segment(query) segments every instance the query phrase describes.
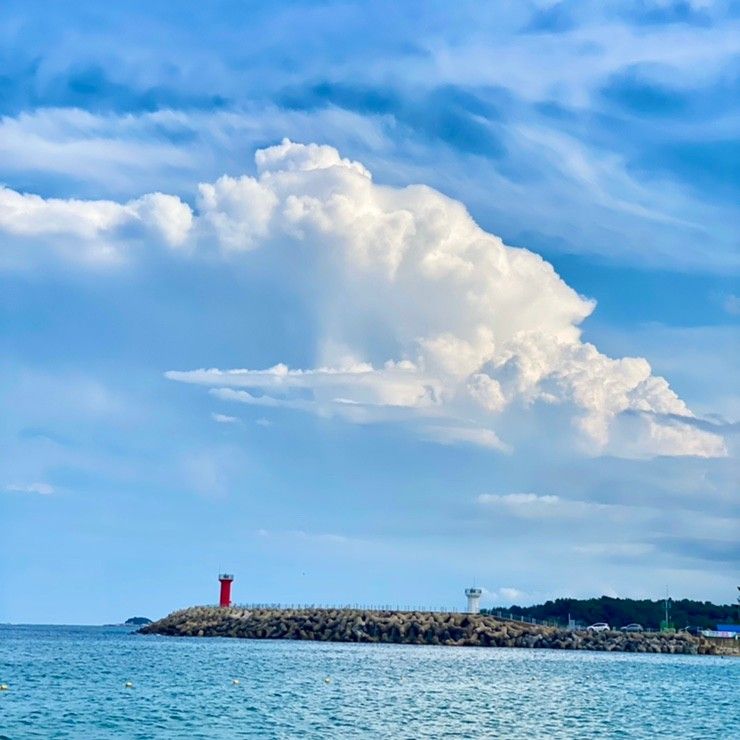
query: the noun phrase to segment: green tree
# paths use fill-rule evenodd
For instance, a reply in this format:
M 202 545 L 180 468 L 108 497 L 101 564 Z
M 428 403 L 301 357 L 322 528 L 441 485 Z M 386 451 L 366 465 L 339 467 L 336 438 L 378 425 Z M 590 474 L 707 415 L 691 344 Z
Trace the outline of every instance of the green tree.
M 543 621 L 555 621 L 566 626 L 569 617 L 583 623 L 608 622 L 611 626 L 618 627 L 637 622 L 646 628 L 658 629 L 664 616 L 664 600 L 637 600 L 602 596 L 598 598 L 584 599 L 561 598 L 526 607 L 515 605 L 483 610 L 481 611 L 495 614 L 498 610 L 519 617 L 532 618 Z M 718 605 L 707 601 L 703 602 L 685 599 L 671 601 L 671 620 L 677 628 L 692 627 L 703 629 L 713 629 L 719 623 L 736 623 L 738 607 L 734 604 Z

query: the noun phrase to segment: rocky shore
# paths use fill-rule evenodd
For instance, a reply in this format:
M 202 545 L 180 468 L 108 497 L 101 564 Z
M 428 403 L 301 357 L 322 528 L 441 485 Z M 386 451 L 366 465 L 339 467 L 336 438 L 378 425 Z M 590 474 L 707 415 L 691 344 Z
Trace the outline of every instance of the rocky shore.
M 199 637 L 229 637 L 255 639 L 284 639 L 368 643 L 388 643 L 488 647 L 514 647 L 654 653 L 701 654 L 715 655 L 724 652 L 721 648 L 703 639 L 683 633 L 672 634 L 572 631 L 498 619 L 492 616 L 434 612 L 367 611 L 348 609 L 258 609 L 206 607 L 191 607 L 171 614 L 140 629 L 139 634 Z

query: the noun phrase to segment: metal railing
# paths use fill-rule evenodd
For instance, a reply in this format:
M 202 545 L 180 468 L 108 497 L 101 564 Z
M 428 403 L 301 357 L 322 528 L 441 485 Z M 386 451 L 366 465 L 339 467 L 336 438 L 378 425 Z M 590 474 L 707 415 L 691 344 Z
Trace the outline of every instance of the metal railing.
M 307 610 L 349 610 L 373 612 L 393 612 L 412 613 L 416 612 L 449 613 L 465 613 L 465 609 L 455 608 L 447 606 L 420 606 L 392 604 L 374 604 L 352 603 L 337 604 L 325 603 L 280 603 L 258 602 L 250 602 L 246 603 L 234 603 L 231 607 L 250 610 L 262 609 Z
M 504 621 L 509 621 L 542 626 L 557 627 L 563 627 L 557 620 L 539 620 L 535 618 L 524 615 L 517 615 L 510 612 L 507 613 L 502 610 L 485 610 L 485 614 Z
M 315 603 L 292 603 L 246 602 L 244 603 L 232 603 L 231 608 L 250 610 L 275 610 L 279 609 L 300 611 L 301 610 L 349 610 L 380 613 L 386 612 L 407 613 L 416 613 L 467 614 L 466 609 L 447 606 L 380 604 L 347 603 L 343 604 Z M 479 613 L 483 616 L 491 616 L 501 620 L 535 625 L 556 627 L 561 626 L 556 620 L 540 620 L 524 615 L 518 615 L 500 610 L 490 610 L 484 609 Z M 216 603 L 210 606 L 218 606 Z

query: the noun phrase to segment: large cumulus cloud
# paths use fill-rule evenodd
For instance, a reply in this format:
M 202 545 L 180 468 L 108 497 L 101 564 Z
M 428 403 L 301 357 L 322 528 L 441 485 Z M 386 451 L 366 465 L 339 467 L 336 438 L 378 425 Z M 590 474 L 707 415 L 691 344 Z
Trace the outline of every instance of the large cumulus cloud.
M 723 438 L 690 423 L 692 412 L 643 358 L 611 359 L 581 338 L 580 325 L 595 306 L 564 283 L 547 262 L 529 250 L 511 247 L 477 225 L 462 204 L 420 184 L 398 189 L 376 184 L 364 165 L 342 158 L 333 147 L 284 142 L 256 153 L 257 176 L 225 177 L 199 187 L 194 210 L 175 197 L 155 193 L 122 205 L 104 201 L 49 201 L 3 189 L 0 201 L 0 228 L 19 237 L 74 236 L 82 253 L 92 253 L 103 242 L 107 251 L 126 251 L 133 225 L 161 237 L 168 245 L 189 246 L 195 254 L 216 247 L 225 259 L 250 261 L 253 250 L 269 255 L 271 278 L 291 284 L 316 318 L 315 367 L 302 368 L 171 370 L 169 378 L 208 386 L 219 398 L 258 406 L 283 407 L 341 417 L 353 422 L 402 421 L 427 439 L 450 444 L 473 443 L 505 452 L 511 448 L 506 435 L 512 419 L 525 420 L 536 438 L 540 416 L 555 408 L 558 432 L 589 454 L 722 456 L 726 453 Z

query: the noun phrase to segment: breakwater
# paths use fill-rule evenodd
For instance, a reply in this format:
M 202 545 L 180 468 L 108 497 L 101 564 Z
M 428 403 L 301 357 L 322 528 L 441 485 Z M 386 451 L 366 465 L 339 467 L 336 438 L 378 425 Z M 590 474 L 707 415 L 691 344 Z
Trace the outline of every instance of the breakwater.
M 344 609 L 261 609 L 205 607 L 192 607 L 177 611 L 139 630 L 140 634 L 199 637 L 227 637 L 257 639 L 283 639 L 367 643 L 383 643 L 491 647 L 514 647 L 654 653 L 701 654 L 717 655 L 723 652 L 721 648 L 702 639 L 686 634 L 638 633 L 573 631 L 503 620 L 488 615 L 455 613 L 379 611 Z

